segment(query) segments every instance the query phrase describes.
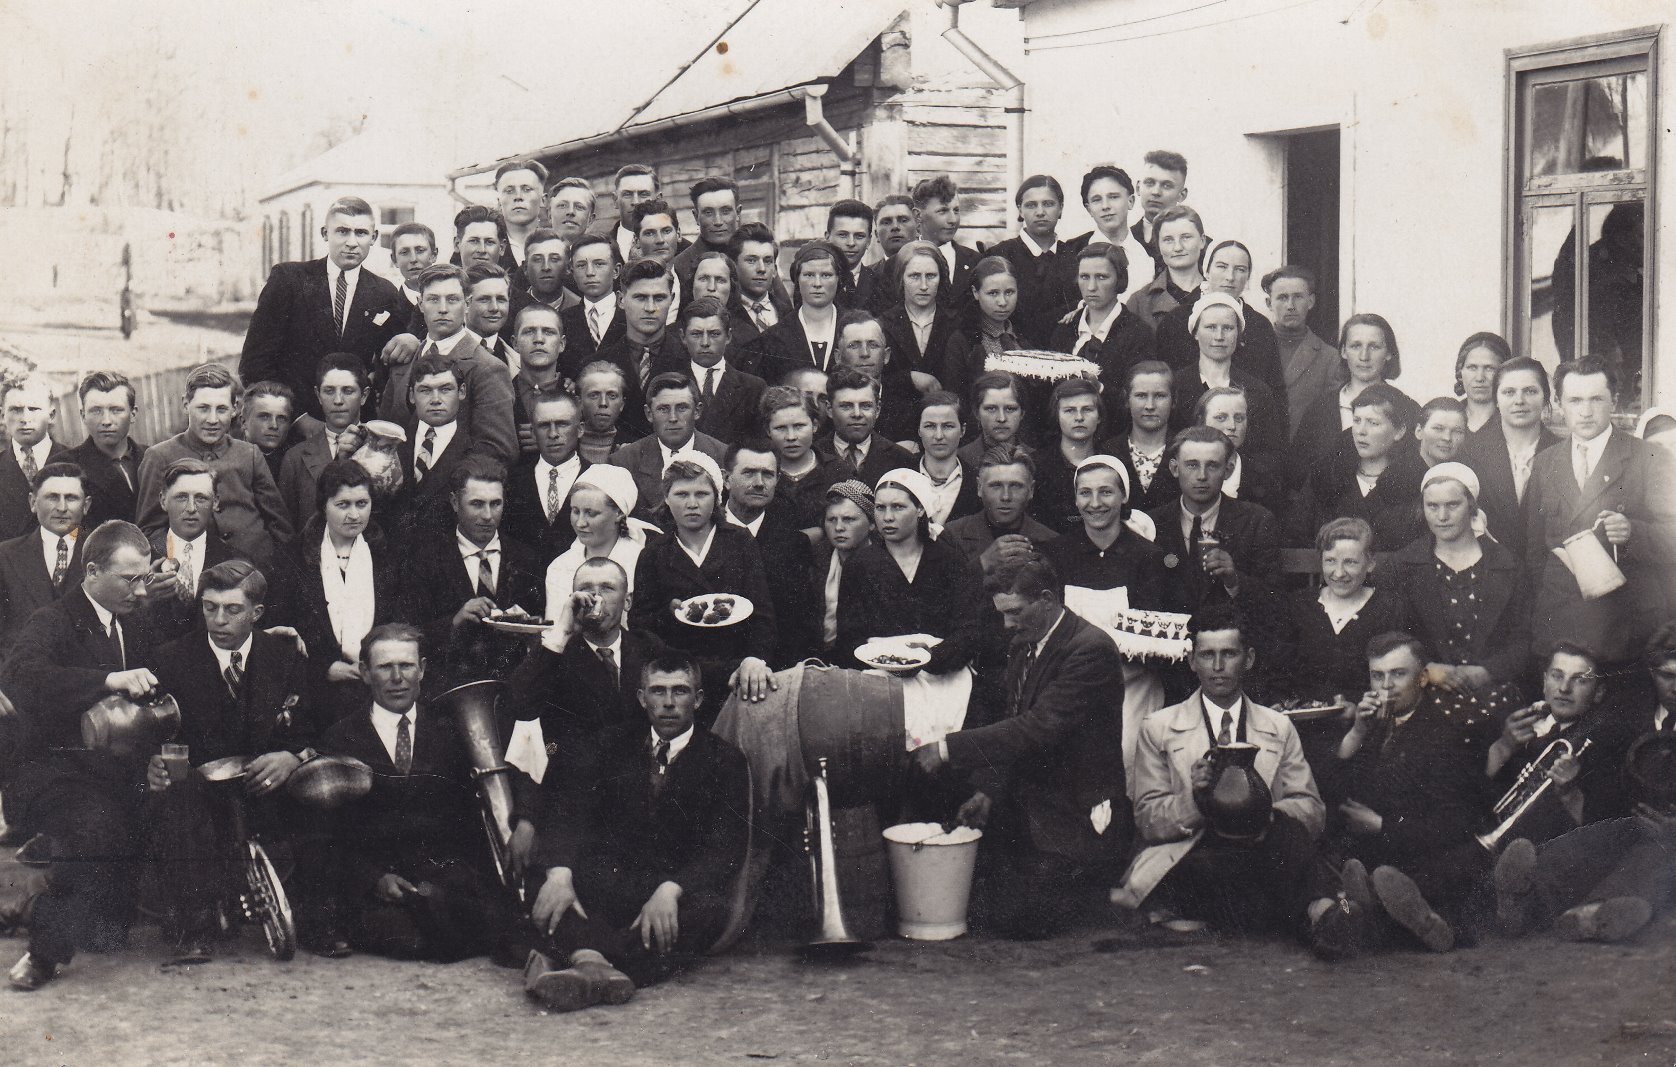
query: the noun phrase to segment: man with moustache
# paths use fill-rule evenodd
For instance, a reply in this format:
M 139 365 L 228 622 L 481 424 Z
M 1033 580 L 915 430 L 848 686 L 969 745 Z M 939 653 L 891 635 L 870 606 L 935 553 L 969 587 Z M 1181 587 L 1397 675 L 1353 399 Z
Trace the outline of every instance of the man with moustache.
M 613 191 L 617 209 L 617 220 L 605 235 L 614 246 L 618 262 L 626 262 L 633 257 L 638 236 L 633 227 L 633 212 L 639 205 L 662 195 L 655 171 L 647 164 L 631 163 L 620 167 L 613 177 Z
M 66 454 L 65 459 L 82 468 L 89 500 L 85 522 L 89 530 L 111 518 L 130 519 L 135 515 L 138 469 L 147 448 L 132 439 L 131 426 L 137 409 L 135 388 L 123 374 L 100 370 L 85 374 L 77 388 L 81 417 L 88 438 Z
M 389 282 L 362 267 L 379 238 L 373 208 L 363 199 L 343 196 L 328 206 L 320 233 L 328 248 L 324 259 L 275 265 L 266 281 L 246 333 L 237 372 L 244 383 L 273 379 L 287 384 L 304 406 L 303 413 L 318 416 L 313 400 L 312 375 L 320 357 L 332 352 L 348 352 L 360 357 L 367 368 L 408 323 L 410 306 Z
M 777 494 L 778 461 L 769 443 L 761 439 L 749 439 L 730 445 L 723 462 L 725 496 L 722 523 L 743 528 L 755 538 L 766 574 L 772 575 L 771 590 L 777 624 L 776 654 L 770 666 L 782 670 L 815 653 L 820 645 L 811 577 L 813 558 L 809 539 L 798 527 L 796 504 Z

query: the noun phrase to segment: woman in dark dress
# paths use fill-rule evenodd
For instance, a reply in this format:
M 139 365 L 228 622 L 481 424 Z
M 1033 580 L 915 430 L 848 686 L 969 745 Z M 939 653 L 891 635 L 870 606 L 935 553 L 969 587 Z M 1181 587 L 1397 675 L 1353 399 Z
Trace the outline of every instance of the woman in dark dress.
M 855 551 L 872 541 L 874 491 L 859 480 L 848 479 L 834 484 L 827 490 L 825 515 L 822 526 L 822 539 L 814 546 L 811 576 L 815 592 L 809 601 L 820 606 L 818 631 L 821 635 L 819 651 L 823 659 L 833 663 L 838 641 L 837 623 L 844 568 Z
M 1000 256 L 989 256 L 980 261 L 970 273 L 971 287 L 978 314 L 976 324 L 952 336 L 944 351 L 943 372 L 939 377 L 942 389 L 963 397 L 968 396 L 972 383 L 983 374 L 989 357 L 1028 347 L 1018 336 L 1012 320 L 1018 305 L 1019 286 L 1010 263 Z
M 959 330 L 956 312 L 945 306 L 939 298 L 950 286 L 948 266 L 935 245 L 916 239 L 904 244 L 890 262 L 887 274 L 890 305 L 881 317 L 894 359 L 905 361 L 911 370 L 943 382 L 947 352 Z
M 1077 281 L 1083 304 L 1076 314 L 1056 327 L 1048 345 L 1051 351 L 1068 353 L 1088 360 L 1100 367 L 1100 380 L 1107 395 L 1117 396 L 1131 367 L 1154 357 L 1154 340 L 1152 332 L 1137 314 L 1122 305 L 1122 295 L 1128 288 L 1129 271 L 1150 269 L 1150 264 L 1127 264 L 1122 250 L 1104 241 L 1095 241 L 1077 251 Z
M 630 613 L 631 626 L 695 657 L 703 674 L 705 695 L 699 716 L 707 725 L 713 722 L 731 688 L 737 688 L 747 699 L 762 700 L 770 684 L 769 662 L 776 642 L 774 607 L 754 537 L 746 529 L 717 522 L 722 476 L 714 461 L 701 454 L 674 459 L 664 474 L 663 485 L 668 534 L 649 542 L 636 564 L 635 594 Z M 753 607 L 750 617 L 732 625 L 697 627 L 676 616 L 675 605 L 692 597 L 715 592 L 747 598 Z
M 766 388 L 759 402 L 763 431 L 778 462 L 777 496 L 789 502 L 795 510 L 795 520 L 800 530 L 819 527 L 822 512 L 824 487 L 821 473 L 821 462 L 814 443 L 821 416 L 813 403 L 797 388 L 782 385 Z
M 1174 371 L 1160 360 L 1148 360 L 1131 368 L 1123 394 L 1127 409 L 1127 432 L 1106 441 L 1100 450 L 1121 460 L 1128 476 L 1128 500 L 1132 511 L 1149 512 L 1180 497 L 1179 482 L 1169 471 L 1166 460 L 1173 411 Z
M 1375 384 L 1389 383 L 1401 375 L 1400 351 L 1390 324 L 1379 314 L 1359 313 L 1346 320 L 1339 337 L 1338 353 L 1344 363 L 1341 389 L 1321 395 L 1303 412 L 1292 440 L 1296 486 L 1301 487 L 1316 471 L 1329 468 L 1336 462 L 1343 463 L 1354 451 L 1351 436 L 1353 405 L 1360 393 Z M 1403 422 L 1413 427 L 1419 412 L 1419 404 L 1391 385 L 1404 412 Z
M 1290 530 L 1292 544 L 1307 544 L 1308 532 L 1339 516 L 1365 518 L 1373 528 L 1376 551 L 1391 551 L 1408 544 L 1425 529 L 1418 502 L 1421 480 L 1426 470 L 1411 432 L 1412 424 L 1400 393 L 1390 386 L 1379 382 L 1363 391 L 1354 402 L 1353 453 L 1314 473 L 1293 521 L 1306 523 Z
M 923 670 L 934 675 L 947 675 L 969 666 L 981 648 L 984 615 L 983 578 L 977 567 L 956 550 L 932 539 L 922 498 L 926 491 L 917 472 L 900 469 L 886 473 L 875 487 L 874 523 L 877 534 L 875 541 L 857 548 L 844 565 L 840 586 L 835 657 L 842 665 L 858 667 L 853 651 L 873 638 L 925 634 L 940 638 Z
M 1076 497 L 1075 481 L 1080 465 L 1095 453 L 1104 423 L 1104 409 L 1098 384 L 1081 377 L 1058 382 L 1051 395 L 1050 422 L 1058 431 L 1056 444 L 1037 453 L 1035 489 L 1030 508 L 1031 516 L 1057 533 L 1064 534 L 1078 529 L 1083 524 Z

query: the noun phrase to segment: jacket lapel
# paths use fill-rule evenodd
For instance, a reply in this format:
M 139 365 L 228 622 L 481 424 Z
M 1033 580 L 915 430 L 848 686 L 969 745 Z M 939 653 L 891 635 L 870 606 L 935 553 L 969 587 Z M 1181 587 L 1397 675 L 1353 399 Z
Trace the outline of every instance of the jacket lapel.
M 1579 495 L 1573 514 L 1576 522 L 1583 525 L 1591 525 L 1601 510 L 1607 510 L 1602 498 L 1608 489 L 1622 477 L 1629 460 L 1629 444 L 1614 428 L 1608 431 L 1609 436 L 1599 461 Z M 1568 462 L 1570 456 L 1566 449 Z
M 327 260 L 321 259 L 310 263 L 305 275 L 305 304 L 316 321 L 321 337 L 336 339 L 337 327 L 333 319 L 333 301 L 329 286 Z

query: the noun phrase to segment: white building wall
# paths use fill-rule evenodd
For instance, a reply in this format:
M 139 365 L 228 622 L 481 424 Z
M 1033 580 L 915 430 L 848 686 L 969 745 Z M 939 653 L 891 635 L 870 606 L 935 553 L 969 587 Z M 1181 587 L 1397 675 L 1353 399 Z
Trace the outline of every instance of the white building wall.
M 1420 399 L 1448 392 L 1458 343 L 1475 330 L 1503 330 L 1504 164 L 1507 50 L 1660 24 L 1675 10 L 1660 0 L 1305 0 L 1241 0 L 1210 6 L 1179 0 L 1037 0 L 1025 9 L 1027 106 L 1025 171 L 1058 175 L 1074 202 L 1076 181 L 1091 162 L 1114 161 L 1137 173 L 1145 150 L 1171 147 L 1189 158 L 1189 198 L 1214 236 L 1244 239 L 1255 255 L 1252 302 L 1262 302 L 1254 280 L 1281 261 L 1284 215 L 1283 171 L 1277 144 L 1257 135 L 1336 125 L 1341 128 L 1341 310 L 1381 312 L 1391 320 L 1402 344 L 1405 388 Z M 1658 71 L 1660 136 L 1654 206 L 1676 204 L 1676 163 L 1670 131 L 1676 118 L 1676 42 L 1666 32 Z M 1676 399 L 1676 322 L 1667 318 L 1655 337 L 1654 396 L 1664 403 Z M 1657 271 L 1655 303 L 1676 308 L 1676 269 Z M 1072 204 L 1063 233 L 1086 232 L 1089 220 Z

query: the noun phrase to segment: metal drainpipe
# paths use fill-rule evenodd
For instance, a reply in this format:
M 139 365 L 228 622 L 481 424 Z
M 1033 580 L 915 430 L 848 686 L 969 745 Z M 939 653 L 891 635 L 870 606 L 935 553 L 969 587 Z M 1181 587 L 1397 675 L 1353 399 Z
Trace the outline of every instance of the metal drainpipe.
M 805 122 L 833 151 L 839 162 L 840 175 L 845 197 L 853 199 L 859 197 L 858 180 L 858 153 L 853 132 L 847 140 L 824 117 L 823 98 L 829 87 L 823 84 L 805 86 L 802 91 L 805 107 Z
M 1005 114 L 1007 125 L 1006 192 L 1010 196 L 1022 182 L 1024 143 L 1024 82 L 990 55 L 959 27 L 959 4 L 965 0 L 938 0 L 945 5 L 946 25 L 941 36 L 959 51 L 981 72 L 1006 92 Z

